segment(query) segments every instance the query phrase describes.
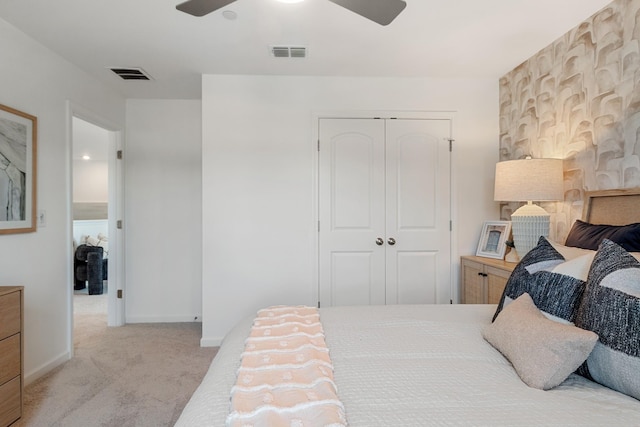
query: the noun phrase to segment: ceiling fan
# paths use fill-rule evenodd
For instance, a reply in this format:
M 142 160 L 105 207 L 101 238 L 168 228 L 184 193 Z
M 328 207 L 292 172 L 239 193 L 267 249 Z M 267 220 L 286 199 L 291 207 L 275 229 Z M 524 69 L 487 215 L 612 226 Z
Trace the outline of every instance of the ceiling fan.
M 403 11 L 406 6 L 406 2 L 402 0 L 328 0 L 381 25 L 388 25 Z M 215 11 L 236 1 L 237 0 L 189 0 L 177 5 L 176 9 L 189 14 L 200 17 Z

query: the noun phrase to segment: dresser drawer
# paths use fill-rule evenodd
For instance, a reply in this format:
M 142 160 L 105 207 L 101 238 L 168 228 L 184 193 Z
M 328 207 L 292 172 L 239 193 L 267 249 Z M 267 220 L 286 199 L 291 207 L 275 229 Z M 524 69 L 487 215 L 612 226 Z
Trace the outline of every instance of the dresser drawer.
M 0 342 L 0 385 L 20 375 L 21 371 L 21 359 L 20 355 L 21 345 L 21 334 L 16 334 L 1 341 Z
M 15 334 L 21 331 L 21 292 L 17 291 L 0 296 L 0 340 Z
M 20 418 L 22 409 L 21 406 L 21 378 L 18 377 L 0 386 L 0 426 L 7 426 Z

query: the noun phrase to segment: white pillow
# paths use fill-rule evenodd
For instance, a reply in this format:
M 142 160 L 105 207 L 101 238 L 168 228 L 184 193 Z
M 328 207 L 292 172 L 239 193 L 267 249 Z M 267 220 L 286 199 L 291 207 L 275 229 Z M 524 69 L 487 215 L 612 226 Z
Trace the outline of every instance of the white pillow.
M 95 246 L 99 246 L 103 248 L 103 258 L 107 258 L 108 254 L 108 241 L 104 240 L 99 240 L 98 244 Z
M 96 238 L 91 236 L 87 236 L 86 243 L 87 245 L 92 246 L 98 246 L 99 240 Z
M 549 241 L 556 251 L 558 251 L 566 260 L 570 260 L 587 254 L 595 254 L 596 251 L 592 250 L 579 248 L 575 247 L 566 246 L 556 242 Z
M 582 258 L 582 261 L 578 261 L 575 265 L 569 264 L 566 266 L 567 270 L 562 271 L 554 269 L 552 271 L 562 274 L 564 274 L 579 278 L 582 280 L 587 281 L 587 275 L 582 275 L 584 267 L 584 263 L 588 258 L 587 274 L 596 252 L 596 251 L 563 245 L 556 242 L 548 241 L 567 261 L 571 261 L 577 258 Z M 640 261 L 640 252 L 627 252 L 639 261 Z M 576 268 L 577 270 L 569 270 L 572 268 Z M 573 271 L 579 275 L 571 273 Z M 556 267 L 561 267 L 562 265 Z M 563 271 L 568 271 L 568 273 Z

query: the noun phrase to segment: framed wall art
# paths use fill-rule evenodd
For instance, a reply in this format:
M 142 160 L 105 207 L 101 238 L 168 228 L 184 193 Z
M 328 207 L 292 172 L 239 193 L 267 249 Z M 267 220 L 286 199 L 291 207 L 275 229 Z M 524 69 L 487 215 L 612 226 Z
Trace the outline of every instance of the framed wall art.
M 509 237 L 511 229 L 511 222 L 507 221 L 485 221 L 481 233 L 476 254 L 478 256 L 500 259 L 504 259 L 506 248 L 506 242 Z
M 37 136 L 37 118 L 28 114 L 0 104 L 0 234 L 36 232 L 36 226 Z

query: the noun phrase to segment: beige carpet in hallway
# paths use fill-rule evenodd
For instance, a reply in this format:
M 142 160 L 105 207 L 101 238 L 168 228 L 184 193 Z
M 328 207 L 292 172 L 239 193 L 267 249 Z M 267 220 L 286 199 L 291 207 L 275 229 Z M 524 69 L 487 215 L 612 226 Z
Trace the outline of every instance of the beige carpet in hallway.
M 217 350 L 213 348 L 200 348 L 201 323 L 132 324 L 117 328 L 107 328 L 106 323 L 106 296 L 76 294 L 75 299 L 75 357 L 25 388 L 24 416 L 15 426 L 58 426 L 62 427 L 119 426 L 172 426 L 179 416 L 186 403 L 206 372 Z

